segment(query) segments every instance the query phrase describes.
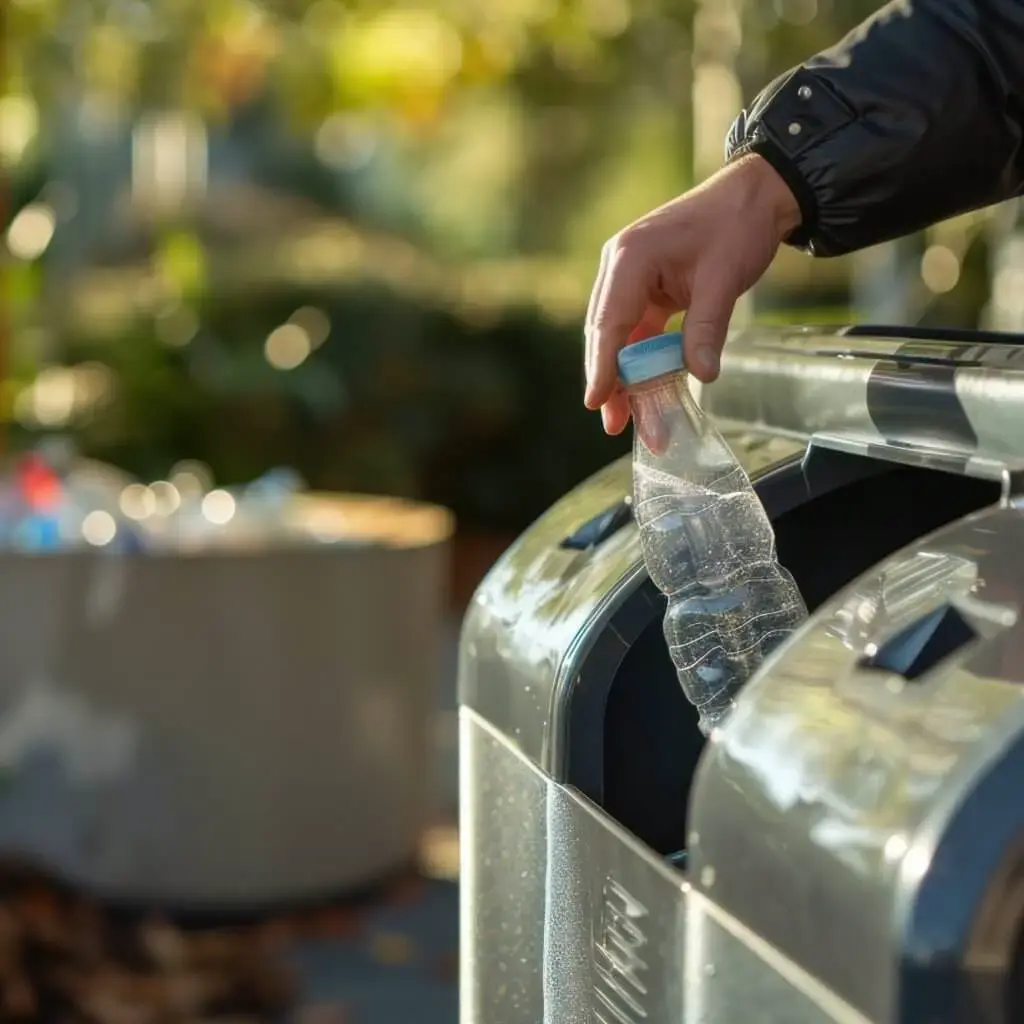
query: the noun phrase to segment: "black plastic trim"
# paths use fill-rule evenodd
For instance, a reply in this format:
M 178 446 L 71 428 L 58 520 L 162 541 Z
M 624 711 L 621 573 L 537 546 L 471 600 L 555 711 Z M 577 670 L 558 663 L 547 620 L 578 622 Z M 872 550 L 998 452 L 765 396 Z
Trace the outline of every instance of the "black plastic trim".
M 995 344 L 1024 345 L 1024 334 L 999 332 L 969 329 L 894 325 L 869 324 L 854 324 L 842 328 L 837 332 L 839 336 L 852 337 L 864 336 L 893 339 L 956 342 L 968 344 L 986 343 Z

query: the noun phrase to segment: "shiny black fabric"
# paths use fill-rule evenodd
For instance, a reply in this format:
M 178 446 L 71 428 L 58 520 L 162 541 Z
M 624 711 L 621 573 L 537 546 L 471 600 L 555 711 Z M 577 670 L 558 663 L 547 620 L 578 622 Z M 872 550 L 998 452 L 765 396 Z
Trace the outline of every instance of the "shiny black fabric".
M 1024 192 L 1024 0 L 894 0 L 836 45 L 771 83 L 735 121 L 726 144 L 727 159 L 755 151 L 769 161 L 790 185 L 802 208 L 803 224 L 787 241 L 820 256 L 837 255 L 909 233 L 947 217 L 1007 199 Z

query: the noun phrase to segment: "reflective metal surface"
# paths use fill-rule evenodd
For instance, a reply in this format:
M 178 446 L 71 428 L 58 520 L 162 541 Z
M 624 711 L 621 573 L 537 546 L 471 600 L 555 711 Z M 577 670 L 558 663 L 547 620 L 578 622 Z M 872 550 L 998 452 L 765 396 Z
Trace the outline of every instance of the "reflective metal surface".
M 862 1024 L 1011 1024 L 1004 988 L 1024 912 L 1024 623 L 1024 518 L 1014 503 L 1024 490 L 1024 346 L 974 338 L 955 340 L 804 330 L 741 332 L 727 345 L 722 378 L 702 398 L 774 515 L 844 484 L 823 479 L 863 464 L 898 463 L 1003 481 L 1004 505 L 975 514 L 885 559 L 825 604 L 744 689 L 736 716 L 706 749 L 690 796 L 688 873 L 685 878 L 578 791 L 599 792 L 564 772 L 569 722 L 594 738 L 590 771 L 600 777 L 605 709 L 600 671 L 615 676 L 641 627 L 657 615 L 631 522 L 587 551 L 563 549 L 561 539 L 617 503 L 631 490 L 629 460 L 613 464 L 554 506 L 500 560 L 477 593 L 464 624 L 460 666 L 463 843 L 462 1024 L 682 1021 L 691 1024 L 835 1021 Z M 911 680 L 884 666 L 893 639 L 949 605 L 968 639 Z
M 866 1024 L 866 1019 L 708 899 L 694 892 L 683 877 L 571 789 L 554 783 L 472 711 L 461 711 L 463 839 L 460 1021 L 464 1024 L 642 1024 L 646 1022 L 690 1024 L 755 1021 L 759 1024 Z
M 777 946 L 874 1020 L 893 1020 L 908 993 L 897 967 L 903 958 L 960 963 L 968 945 L 971 921 L 993 883 L 995 868 L 1006 852 L 1006 835 L 1024 834 L 1024 806 L 996 815 L 978 795 L 1008 754 L 1024 745 L 1024 622 L 1020 616 L 1024 562 L 1024 516 L 1012 505 L 976 514 L 888 560 L 832 600 L 747 688 L 734 718 L 705 755 L 692 792 L 689 850 L 696 883 L 767 942 Z M 948 602 L 971 625 L 977 637 L 917 681 L 863 666 L 861 661 L 905 625 Z M 964 811 L 975 816 L 974 832 L 957 855 L 954 876 L 942 856 Z M 823 926 L 828 920 L 842 924 L 833 932 Z M 926 902 L 942 899 L 941 913 Z
M 703 405 L 714 417 L 743 423 L 772 433 L 783 432 L 849 450 L 876 451 L 887 459 L 919 461 L 932 458 L 957 471 L 996 476 L 1003 466 L 1019 467 L 1024 456 L 1024 345 L 972 340 L 953 341 L 826 333 L 807 328 L 768 330 L 756 328 L 733 335 L 725 348 L 721 380 L 703 393 Z
M 631 492 L 631 463 L 626 457 L 604 469 L 556 504 L 499 560 L 477 592 L 463 624 L 459 670 L 460 704 L 473 708 L 504 733 L 537 764 L 550 771 L 557 765 L 563 734 L 559 715 L 587 654 L 618 607 L 646 579 L 636 529 L 631 522 L 594 549 L 583 551 L 560 548 L 561 541 L 584 523 L 619 502 Z M 752 477 L 802 454 L 804 443 L 784 437 L 769 438 L 739 427 L 724 425 L 724 434 Z
M 702 400 L 752 479 L 801 455 L 809 444 L 994 479 L 1024 466 L 1024 345 L 896 339 L 800 329 L 774 330 L 759 328 L 734 335 L 726 347 L 721 379 L 703 392 Z M 594 551 L 561 550 L 559 542 L 585 522 L 622 500 L 632 490 L 628 457 L 604 469 L 552 507 L 498 562 L 476 595 L 465 620 L 460 665 L 460 698 L 507 734 L 536 762 L 550 771 L 558 762 L 561 736 L 557 715 L 589 649 L 615 610 L 645 579 L 635 527 L 628 525 Z

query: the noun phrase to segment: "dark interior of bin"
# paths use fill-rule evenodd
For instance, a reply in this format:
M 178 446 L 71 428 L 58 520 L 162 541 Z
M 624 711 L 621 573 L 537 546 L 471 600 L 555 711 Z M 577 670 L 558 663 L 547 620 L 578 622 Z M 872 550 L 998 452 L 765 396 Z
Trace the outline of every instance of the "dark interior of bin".
M 811 612 L 842 587 L 882 559 L 934 529 L 998 500 L 999 485 L 935 470 L 898 466 L 877 474 L 877 463 L 870 473 L 781 514 L 775 521 L 779 557 L 796 579 Z M 604 720 L 602 804 L 610 815 L 659 852 L 669 854 L 685 847 L 688 791 L 703 743 L 694 712 L 681 692 L 662 637 L 660 617 L 655 617 L 628 651 L 610 688 Z

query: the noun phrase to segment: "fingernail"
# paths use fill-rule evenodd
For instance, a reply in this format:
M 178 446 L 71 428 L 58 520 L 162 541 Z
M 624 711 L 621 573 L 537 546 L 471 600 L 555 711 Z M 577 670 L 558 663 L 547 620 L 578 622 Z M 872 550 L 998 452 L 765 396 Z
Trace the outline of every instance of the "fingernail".
M 699 368 L 707 373 L 711 374 L 715 372 L 717 368 L 717 359 L 714 350 L 709 346 L 700 346 L 695 353 L 695 359 Z

